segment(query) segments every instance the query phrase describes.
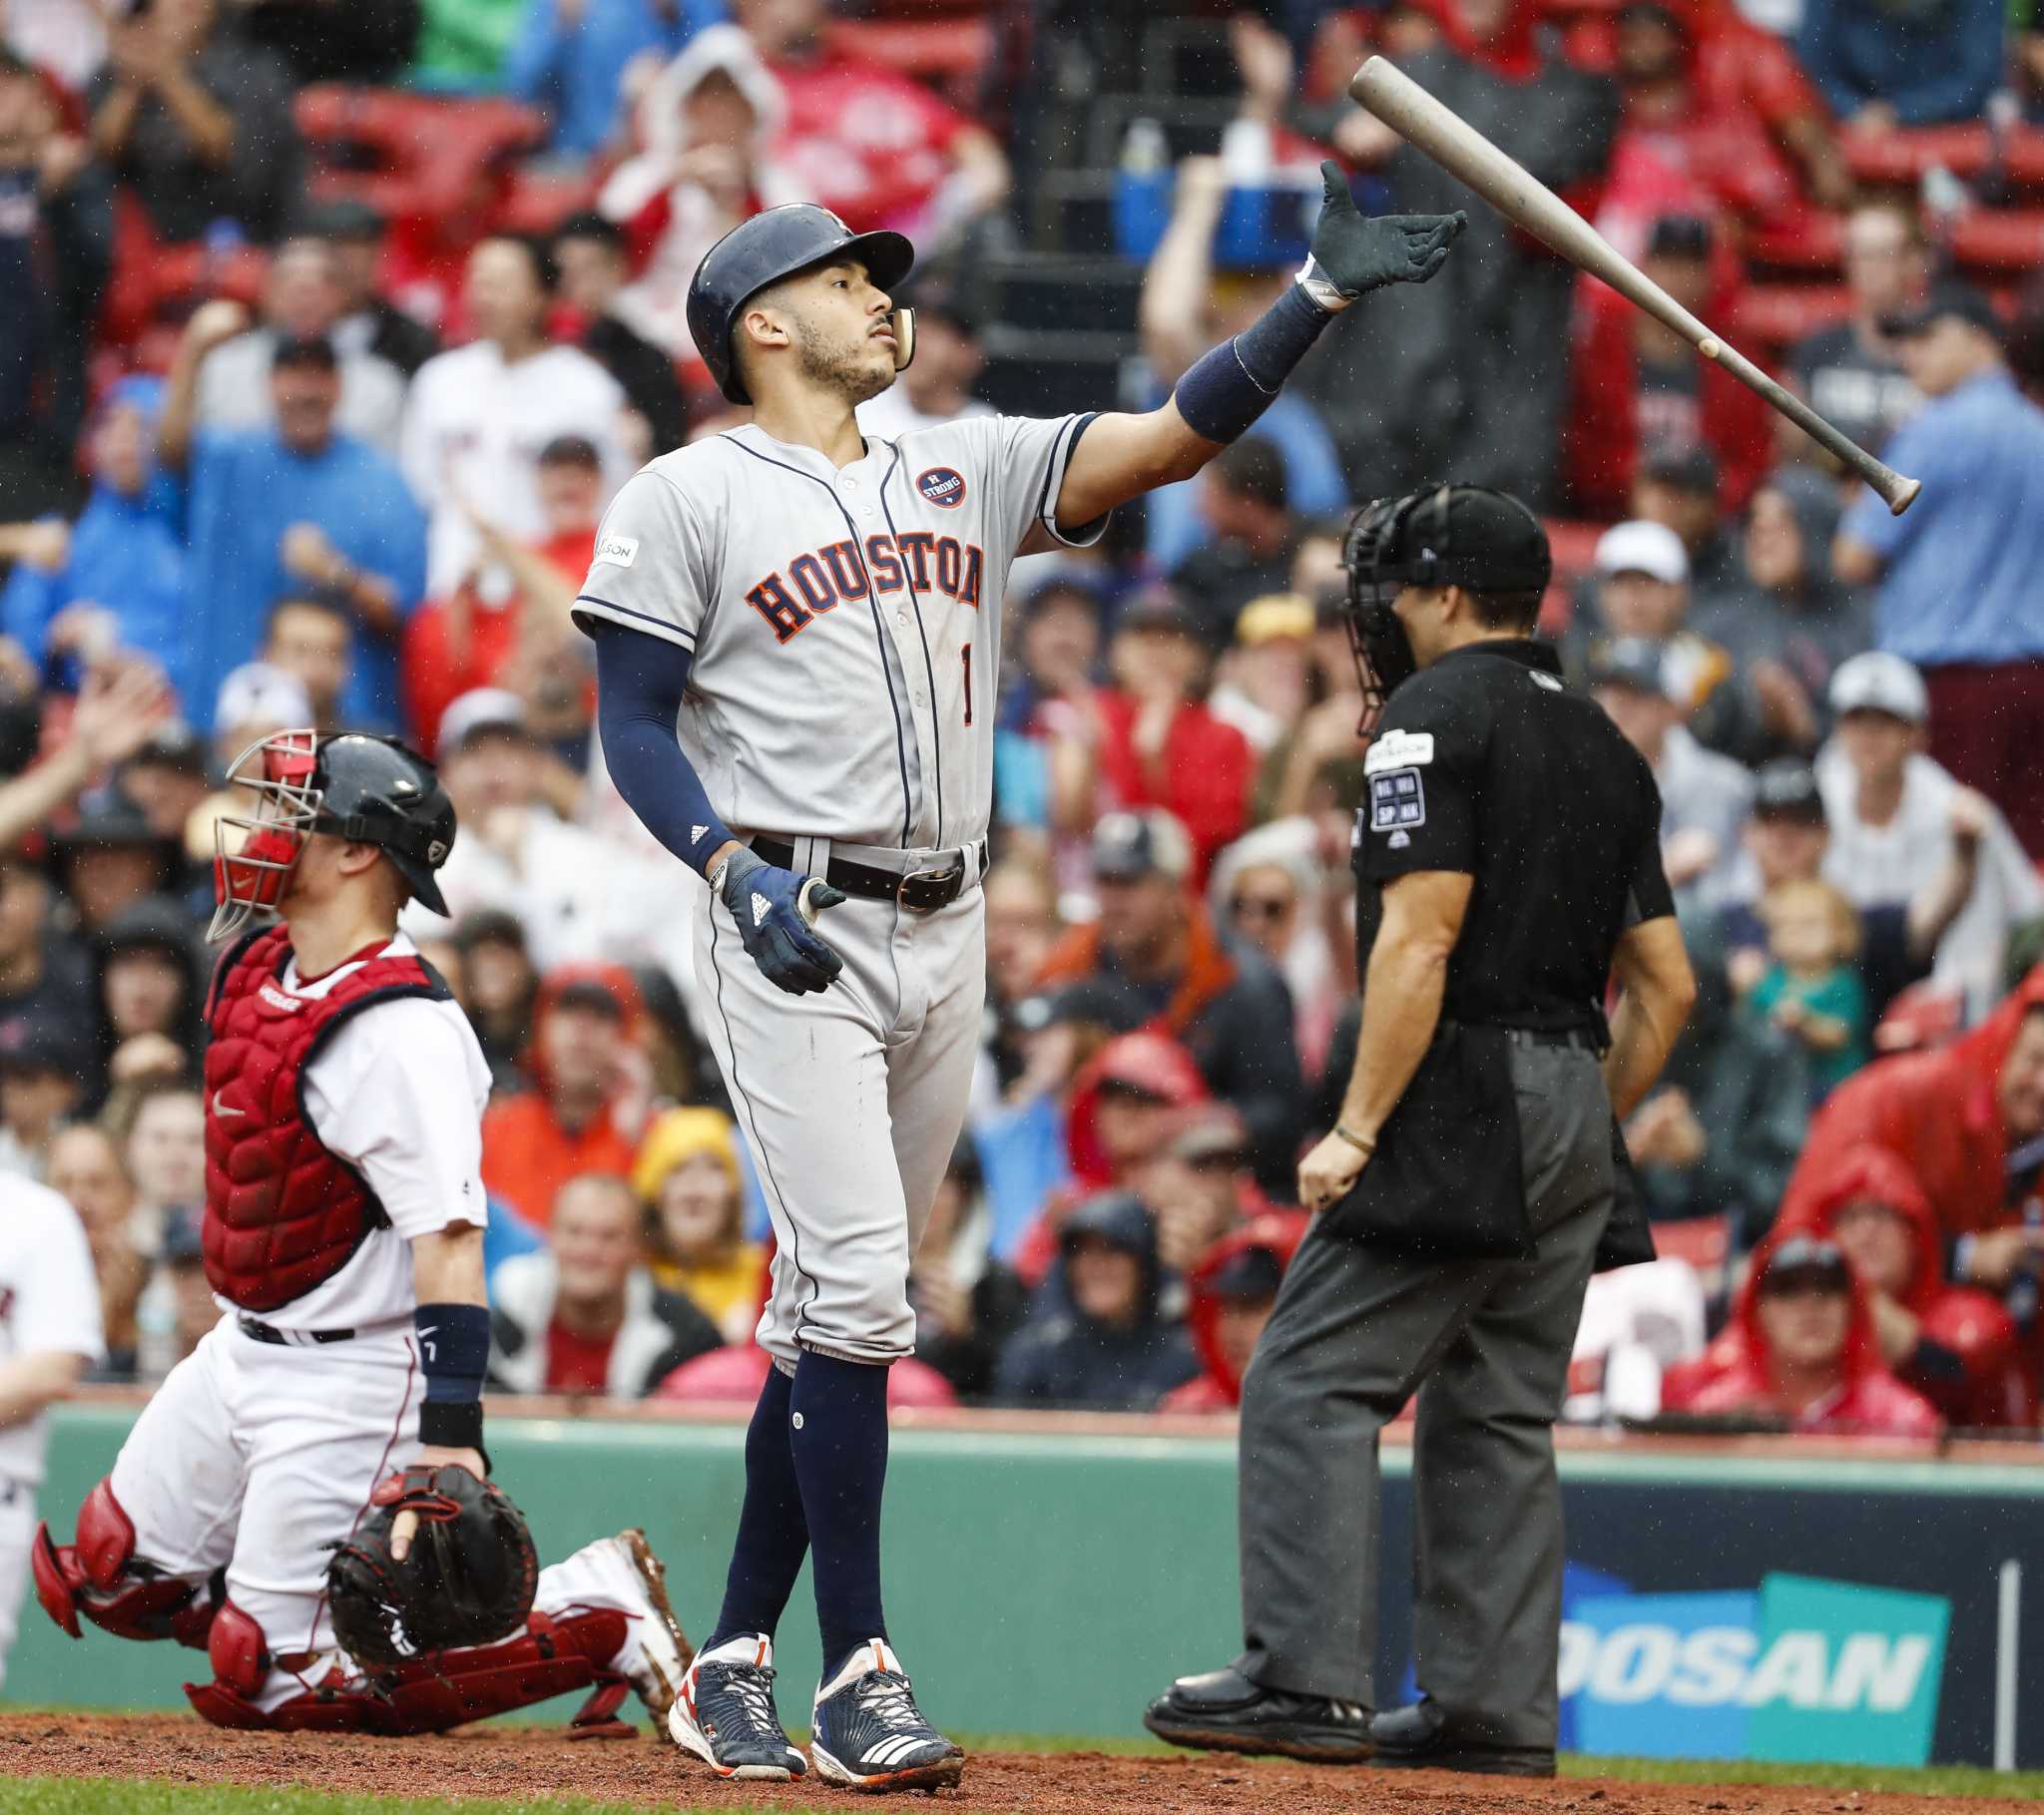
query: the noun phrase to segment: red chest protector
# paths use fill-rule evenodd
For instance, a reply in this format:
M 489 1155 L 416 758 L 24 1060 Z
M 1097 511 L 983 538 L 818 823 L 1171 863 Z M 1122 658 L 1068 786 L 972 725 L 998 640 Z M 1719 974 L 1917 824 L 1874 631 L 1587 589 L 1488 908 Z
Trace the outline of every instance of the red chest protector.
M 211 1040 L 205 1057 L 207 1200 L 202 1235 L 206 1276 L 213 1289 L 248 1311 L 273 1311 L 329 1278 L 351 1258 L 368 1232 L 388 1222 L 367 1181 L 320 1142 L 304 1107 L 304 1071 L 350 1017 L 373 1005 L 399 997 L 448 998 L 446 984 L 418 956 L 378 956 L 359 966 L 318 1000 L 293 996 L 279 985 L 290 950 L 283 928 L 256 933 L 222 958 L 206 1011 Z

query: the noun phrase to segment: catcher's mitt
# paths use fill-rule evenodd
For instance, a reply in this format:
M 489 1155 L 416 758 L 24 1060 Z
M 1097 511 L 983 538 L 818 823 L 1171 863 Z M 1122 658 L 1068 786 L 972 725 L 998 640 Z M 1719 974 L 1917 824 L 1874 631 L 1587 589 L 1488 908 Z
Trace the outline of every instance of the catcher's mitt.
M 501 1490 L 460 1467 L 410 1467 L 384 1480 L 371 1494 L 372 1511 L 330 1560 L 326 1582 L 336 1640 L 364 1667 L 394 1664 L 451 1647 L 487 1644 L 511 1634 L 526 1620 L 533 1602 L 539 1571 L 535 1549 L 522 1514 Z M 404 1563 L 394 1562 L 389 1540 L 396 1515 L 411 1510 L 420 1520 Z

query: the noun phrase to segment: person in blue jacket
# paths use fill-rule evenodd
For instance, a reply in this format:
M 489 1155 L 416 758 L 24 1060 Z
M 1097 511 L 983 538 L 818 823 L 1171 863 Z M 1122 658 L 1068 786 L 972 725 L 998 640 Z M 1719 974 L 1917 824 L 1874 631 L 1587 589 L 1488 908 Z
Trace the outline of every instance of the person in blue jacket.
M 1977 120 L 2003 77 L 2006 10 L 2003 0 L 1805 0 L 1794 45 L 1800 62 L 1840 120 L 1859 131 L 1882 131 L 1896 126 L 1929 126 Z

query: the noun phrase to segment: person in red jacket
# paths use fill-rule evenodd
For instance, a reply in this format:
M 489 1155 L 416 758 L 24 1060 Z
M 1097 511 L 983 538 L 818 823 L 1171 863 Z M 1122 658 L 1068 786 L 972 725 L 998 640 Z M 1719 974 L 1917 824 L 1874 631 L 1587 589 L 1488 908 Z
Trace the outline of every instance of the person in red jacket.
M 1800 1207 L 1801 1227 L 1840 1246 L 1867 1291 L 1881 1355 L 1902 1381 L 1924 1395 L 1951 1424 L 1982 1428 L 2004 1428 L 2031 1424 L 2036 1414 L 2034 1395 L 2018 1357 L 2016 1325 L 1998 1299 L 1978 1289 L 1950 1284 L 1943 1276 L 1943 1246 L 1931 1202 L 1907 1166 L 1883 1148 L 1869 1145 L 1841 1158 L 1833 1169 L 1818 1179 Z
M 1837 1243 L 1804 1232 L 1787 1232 L 1770 1237 L 1757 1254 L 1727 1327 L 1701 1358 L 1672 1368 L 1663 1381 L 1662 1411 L 1720 1415 L 1749 1414 L 1810 1433 L 1928 1437 L 1938 1435 L 1941 1421 L 1927 1400 L 1893 1376 L 1881 1356 L 1869 1294 Z
M 1302 1211 L 1267 1211 L 1215 1243 L 1191 1273 L 1188 1325 L 1206 1371 L 1164 1397 L 1159 1410 L 1180 1413 L 1212 1413 L 1232 1410 L 1240 1405 L 1242 1382 L 1264 1326 L 1272 1312 L 1282 1276 L 1310 1221 Z
M 1629 514 L 1635 478 L 1649 459 L 1679 458 L 1703 448 L 1715 457 L 1720 472 L 1719 507 L 1725 513 L 1740 510 L 1774 461 L 1773 430 L 1769 409 L 1757 395 L 1655 318 L 1606 294 L 1579 311 L 1571 373 L 1571 407 L 1564 433 L 1564 452 L 1575 509 L 1584 516 L 1607 520 Z M 1698 216 L 1666 215 L 1653 222 L 1641 268 L 1686 306 L 1715 323 L 1731 318 L 1736 297 L 1726 272 L 1713 268 L 1711 224 Z
M 2044 1139 L 2044 965 L 2039 965 L 1980 1026 L 1947 1049 L 1880 1060 L 1834 1091 L 1813 1121 L 1807 1142 L 1785 1193 L 1780 1219 L 1786 1225 L 1807 1224 L 1818 1185 L 1844 1158 L 1871 1146 L 1883 1149 L 1902 1160 L 1922 1188 L 1933 1212 L 1940 1241 L 1951 1244 L 1950 1278 L 2001 1293 L 2044 1268 L 2044 1191 L 2039 1191 Z

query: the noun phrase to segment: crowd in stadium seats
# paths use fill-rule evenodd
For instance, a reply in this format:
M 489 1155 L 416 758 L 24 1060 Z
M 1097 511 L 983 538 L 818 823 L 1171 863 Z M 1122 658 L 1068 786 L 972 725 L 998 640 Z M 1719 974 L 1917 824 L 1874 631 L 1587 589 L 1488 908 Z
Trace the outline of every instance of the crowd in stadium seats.
M 1326 155 L 1372 212 L 1470 211 L 1470 228 L 1437 278 L 1342 313 L 1281 398 L 1204 474 L 1124 512 L 1101 546 L 1017 564 L 996 747 L 985 1035 L 971 1112 L 911 1275 L 919 1357 L 892 1370 L 893 1404 L 1226 1412 L 1296 1244 L 1295 1159 L 1331 1119 L 1358 1037 L 1350 832 L 1365 756 L 1340 549 L 1355 504 L 1449 478 L 1512 489 L 1548 518 L 1557 567 L 1542 626 L 1660 780 L 1666 862 L 1703 992 L 1663 1082 L 1622 1130 L 1664 1257 L 1594 1282 L 1571 1378 L 1571 1418 L 1906 1435 L 2037 1427 L 2044 1363 L 2044 16 L 1994 0 L 0 0 L 0 1169 L 52 1183 L 87 1226 L 117 1379 L 159 1379 L 215 1318 L 198 1253 L 204 1108 L 195 1081 L 219 777 L 250 740 L 291 724 L 397 730 L 438 760 L 462 824 L 442 885 L 453 916 L 405 915 L 474 1022 L 496 1084 L 485 1128 L 497 1387 L 669 1404 L 752 1399 L 767 1360 L 750 1341 L 770 1264 L 763 1184 L 699 1030 L 688 921 L 703 893 L 623 806 L 594 747 L 592 656 L 568 616 L 610 494 L 642 460 L 735 423 L 691 343 L 683 301 L 698 258 L 737 221 L 796 199 L 917 239 L 918 359 L 861 417 L 876 436 L 980 412 L 1155 406 L 1203 350 L 1257 318 L 1295 271 Z M 1581 210 L 1657 281 L 1924 489 L 1898 518 L 1692 344 L 1515 230 L 1343 93 L 1367 53 L 1382 50 Z

